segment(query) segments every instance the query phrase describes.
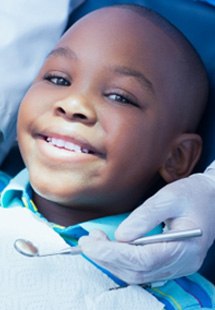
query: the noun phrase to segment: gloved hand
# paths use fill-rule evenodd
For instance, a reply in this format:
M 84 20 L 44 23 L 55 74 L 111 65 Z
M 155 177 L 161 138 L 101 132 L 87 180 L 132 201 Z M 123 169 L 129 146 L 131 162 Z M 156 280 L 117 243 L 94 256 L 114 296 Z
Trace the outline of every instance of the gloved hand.
M 118 228 L 115 235 L 117 242 L 109 241 L 104 233 L 98 231 L 92 233 L 87 237 L 82 237 L 79 242 L 84 253 L 89 257 L 101 265 L 126 282 L 131 284 L 146 283 L 180 277 L 197 271 L 201 266 L 209 248 L 213 243 L 215 236 L 215 166 L 215 161 L 207 170 L 204 174 L 194 174 L 187 178 L 176 181 L 164 187 L 156 194 L 134 211 L 130 215 Z M 142 236 L 163 221 L 170 230 L 179 230 L 195 228 L 199 227 L 203 232 L 203 236 L 201 237 L 175 242 L 164 242 L 156 244 L 137 246 L 125 244 Z

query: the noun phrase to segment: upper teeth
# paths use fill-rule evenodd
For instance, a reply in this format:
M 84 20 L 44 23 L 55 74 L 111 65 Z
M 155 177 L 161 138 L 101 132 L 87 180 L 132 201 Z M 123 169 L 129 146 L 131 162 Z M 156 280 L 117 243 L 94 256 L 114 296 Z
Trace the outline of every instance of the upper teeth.
M 46 140 L 48 142 L 60 148 L 64 148 L 69 150 L 72 151 L 80 153 L 90 153 L 90 152 L 87 148 L 83 147 L 80 146 L 71 142 L 70 142 L 60 139 L 48 137 Z

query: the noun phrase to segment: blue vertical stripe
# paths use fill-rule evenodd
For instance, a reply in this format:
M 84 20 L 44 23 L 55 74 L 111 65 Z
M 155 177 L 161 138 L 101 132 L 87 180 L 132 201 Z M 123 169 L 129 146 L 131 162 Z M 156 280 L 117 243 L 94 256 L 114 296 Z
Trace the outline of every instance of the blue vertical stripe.
M 187 292 L 193 296 L 199 303 L 201 306 L 202 307 L 207 307 L 211 308 L 212 306 L 212 302 L 210 297 L 207 293 L 203 288 L 203 287 L 198 284 L 197 283 L 192 281 L 189 278 L 185 277 L 181 277 L 183 278 L 176 279 L 175 282 L 182 288 Z
M 162 303 L 165 305 L 165 310 L 174 310 L 176 309 L 168 299 L 160 296 L 160 295 L 153 290 L 151 289 L 147 289 L 150 293 Z

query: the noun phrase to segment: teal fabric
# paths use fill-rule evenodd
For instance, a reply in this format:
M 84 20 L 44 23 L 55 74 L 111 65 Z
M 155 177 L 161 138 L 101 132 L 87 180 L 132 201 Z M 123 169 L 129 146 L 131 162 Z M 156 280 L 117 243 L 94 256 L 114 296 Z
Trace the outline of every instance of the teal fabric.
M 77 9 L 70 17 L 68 26 L 75 22 L 79 18 L 90 11 L 101 7 L 118 3 L 135 3 L 146 6 L 155 10 L 167 18 L 181 30 L 193 44 L 201 56 L 206 66 L 211 83 L 211 91 L 209 103 L 204 118 L 200 127 L 200 132 L 204 139 L 204 150 L 202 158 L 196 170 L 202 171 L 211 161 L 215 159 L 215 123 L 214 119 L 215 115 L 215 45 L 215 0 L 176 0 L 172 1 L 168 0 L 147 0 L 131 1 L 103 0 L 99 1 L 91 0 L 86 0 L 86 2 Z M 214 267 L 215 251 L 215 246 L 209 251 L 208 259 L 201 270 L 210 280 L 215 282 L 215 271 Z M 12 175 L 16 174 L 18 168 L 23 166 L 21 159 L 20 160 L 21 165 L 17 165 L 17 158 L 20 158 L 16 153 L 17 147 L 12 153 L 10 157 L 6 158 L 4 170 L 9 172 Z M 7 183 L 9 179 L 6 176 L 0 177 L 1 183 L 1 190 Z M 18 199 L 16 203 L 21 200 Z
M 9 182 L 11 178 L 9 175 L 1 171 L 0 172 L 0 194 L 5 187 L 6 187 Z
M 29 177 L 27 169 L 23 169 L 16 177 L 14 177 L 11 181 L 6 188 L 2 191 L 0 203 L 3 208 L 9 208 L 17 205 L 17 201 L 19 201 L 19 206 L 28 208 L 40 218 L 47 222 L 43 215 L 39 213 L 31 198 L 32 198 L 32 190 L 29 181 Z M 114 240 L 114 232 L 117 226 L 127 217 L 129 213 L 124 213 L 122 214 L 116 215 L 99 218 L 74 225 L 70 227 L 63 227 L 54 223 L 50 223 L 55 230 L 59 233 L 65 236 L 69 237 L 70 232 L 74 232 L 75 229 L 81 227 L 86 231 L 90 231 L 94 229 L 101 229 L 106 233 L 110 240 Z M 162 232 L 161 226 L 158 226 L 149 233 L 150 235 Z M 78 239 L 73 236 L 72 239 Z
M 66 242 L 72 245 L 76 244 L 79 237 L 88 234 L 89 231 L 96 228 L 101 229 L 112 239 L 114 238 L 114 232 L 116 228 L 125 218 L 128 214 L 127 213 L 114 216 L 111 216 L 92 220 L 68 227 L 63 227 L 47 221 L 38 211 L 31 198 L 32 191 L 29 183 L 27 170 L 25 169 L 14 178 L 3 191 L 1 197 L 1 207 L 8 208 L 16 206 L 25 207 L 29 209 L 48 224 L 64 238 Z M 145 288 L 165 305 L 165 309 L 171 310 L 178 309 L 176 310 L 196 309 L 215 309 L 215 287 L 209 282 L 198 274 L 195 274 L 188 277 L 184 277 L 176 280 L 169 281 L 164 285 L 160 287 L 151 287 Z M 116 277 L 103 268 L 99 266 L 85 256 L 88 260 L 114 281 L 120 286 L 126 286 L 127 284 Z M 154 233 L 160 232 L 160 227 L 157 231 L 152 232 Z

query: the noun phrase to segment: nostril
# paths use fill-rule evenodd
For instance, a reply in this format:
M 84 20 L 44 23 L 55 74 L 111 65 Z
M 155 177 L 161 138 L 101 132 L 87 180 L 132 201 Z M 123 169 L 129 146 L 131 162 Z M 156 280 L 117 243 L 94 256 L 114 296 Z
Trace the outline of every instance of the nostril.
M 87 118 L 87 116 L 82 113 L 77 113 L 72 111 L 68 112 L 67 110 L 62 107 L 58 107 L 57 110 L 57 114 L 59 115 L 63 115 L 61 116 L 67 117 L 71 119 L 73 119 L 86 120 Z
M 88 118 L 83 114 L 79 113 L 74 113 L 73 116 L 73 118 L 76 118 L 84 120 Z
M 62 114 L 66 114 L 66 112 L 63 108 L 59 107 L 58 106 L 57 111 L 58 113 Z

